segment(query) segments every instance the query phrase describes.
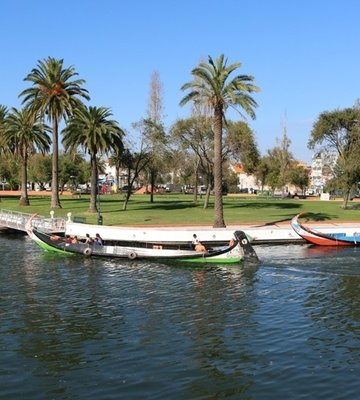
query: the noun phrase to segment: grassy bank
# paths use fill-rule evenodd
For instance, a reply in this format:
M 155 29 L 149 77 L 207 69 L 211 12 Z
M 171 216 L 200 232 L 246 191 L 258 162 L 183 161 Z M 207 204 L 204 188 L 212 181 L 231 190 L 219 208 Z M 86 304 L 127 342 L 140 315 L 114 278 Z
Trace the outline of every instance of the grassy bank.
M 148 195 L 134 195 L 130 200 L 127 211 L 123 211 L 124 195 L 102 195 L 100 201 L 100 206 L 104 224 L 109 225 L 166 225 L 171 224 L 180 225 L 197 224 L 212 225 L 214 217 L 213 204 L 213 197 L 208 209 L 203 209 L 203 198 L 195 204 L 191 195 L 164 194 L 155 196 L 155 203 L 150 203 Z M 333 201 L 282 199 L 263 198 L 228 195 L 224 197 L 224 215 L 226 224 L 262 223 L 287 222 L 296 214 L 302 211 L 312 213 L 315 220 L 322 221 L 360 221 L 360 202 L 351 202 L 349 210 L 342 210 L 341 205 L 341 200 Z M 69 212 L 74 216 L 85 218 L 87 223 L 97 223 L 98 214 L 91 214 L 87 212 L 89 205 L 89 195 L 82 195 L 81 198 L 69 196 L 61 196 L 61 209 L 55 211 L 55 217 L 66 217 Z M 30 196 L 30 206 L 22 207 L 18 205 L 19 197 L 7 196 L 2 196 L 0 191 L 0 208 L 27 213 L 37 213 L 48 217 L 50 210 L 50 196 Z

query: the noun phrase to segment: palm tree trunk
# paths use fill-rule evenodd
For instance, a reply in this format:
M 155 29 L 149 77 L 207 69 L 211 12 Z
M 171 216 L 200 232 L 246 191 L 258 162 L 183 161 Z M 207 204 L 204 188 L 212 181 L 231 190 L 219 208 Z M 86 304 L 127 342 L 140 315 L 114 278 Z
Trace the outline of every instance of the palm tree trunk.
M 60 200 L 59 196 L 58 179 L 58 172 L 59 166 L 58 155 L 58 121 L 54 117 L 53 122 L 52 132 L 53 140 L 52 147 L 53 145 L 52 165 L 52 169 L 51 198 L 51 208 L 56 209 L 61 208 Z
M 213 228 L 219 228 L 226 227 L 224 220 L 223 213 L 222 185 L 222 122 L 223 114 L 221 105 L 214 108 L 214 221 Z
M 21 170 L 21 193 L 19 203 L 20 206 L 28 206 L 30 203 L 28 198 L 27 183 L 27 155 L 26 148 L 22 155 Z
M 120 192 L 120 170 L 121 166 L 120 165 L 116 165 L 116 178 L 117 192 Z
M 96 201 L 97 195 L 101 196 L 100 195 L 100 193 L 98 194 L 99 189 L 98 180 L 98 174 L 97 167 L 96 154 L 92 154 L 94 155 L 91 155 L 91 184 L 90 203 L 88 212 L 94 213 L 98 212 Z

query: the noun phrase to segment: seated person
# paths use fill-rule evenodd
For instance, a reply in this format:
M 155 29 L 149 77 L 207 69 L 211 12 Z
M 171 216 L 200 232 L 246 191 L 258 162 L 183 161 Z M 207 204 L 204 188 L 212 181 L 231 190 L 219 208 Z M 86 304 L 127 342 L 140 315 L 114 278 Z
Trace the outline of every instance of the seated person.
M 235 244 L 235 240 L 233 238 L 231 239 L 230 240 L 228 246 L 230 247 L 234 245 Z
M 78 239 L 79 238 L 75 235 L 72 239 L 71 243 L 74 244 L 75 244 L 79 243 Z
M 85 240 L 86 245 L 87 244 L 93 244 L 94 242 L 93 240 L 87 232 Z
M 205 252 L 207 251 L 204 245 L 199 242 L 199 243 L 195 245 L 195 251 L 198 252 Z
M 200 242 L 196 234 L 193 234 L 192 244 L 192 248 L 195 249 L 197 244 L 201 243 Z
M 70 235 L 66 235 L 65 238 L 65 243 L 71 243 L 71 239 Z
M 95 244 L 99 245 L 103 245 L 103 241 L 100 235 L 98 234 L 100 233 L 96 233 L 95 240 Z

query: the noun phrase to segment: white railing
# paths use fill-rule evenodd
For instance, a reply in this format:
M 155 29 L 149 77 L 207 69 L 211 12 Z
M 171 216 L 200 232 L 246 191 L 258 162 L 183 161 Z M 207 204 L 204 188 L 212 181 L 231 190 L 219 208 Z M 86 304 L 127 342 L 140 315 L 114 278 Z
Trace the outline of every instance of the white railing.
M 0 226 L 14 229 L 24 231 L 26 231 L 26 224 L 31 220 L 31 225 L 45 231 L 54 232 L 64 232 L 65 228 L 66 220 L 62 218 L 55 218 L 52 213 L 51 218 L 46 218 L 42 216 L 23 213 L 15 211 L 0 209 Z

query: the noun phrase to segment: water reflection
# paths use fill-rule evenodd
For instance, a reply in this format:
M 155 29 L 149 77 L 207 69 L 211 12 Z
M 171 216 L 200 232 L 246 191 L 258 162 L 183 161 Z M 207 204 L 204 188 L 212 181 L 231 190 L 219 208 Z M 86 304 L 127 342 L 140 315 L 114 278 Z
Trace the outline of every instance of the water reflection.
M 336 399 L 337 388 L 342 387 L 342 398 L 356 398 L 359 357 L 359 305 L 360 264 L 357 249 L 324 249 L 301 245 L 256 247 L 261 265 L 195 267 L 94 259 L 45 255 L 25 238 L 13 240 L 1 238 L 0 245 L 4 261 L 0 269 L 0 308 L 2 323 L 0 327 L 0 346 L 3 362 L 0 368 L 1 399 L 17 398 L 92 399 L 144 398 L 153 399 L 267 398 L 299 398 Z M 18 256 L 13 259 L 15 245 Z

